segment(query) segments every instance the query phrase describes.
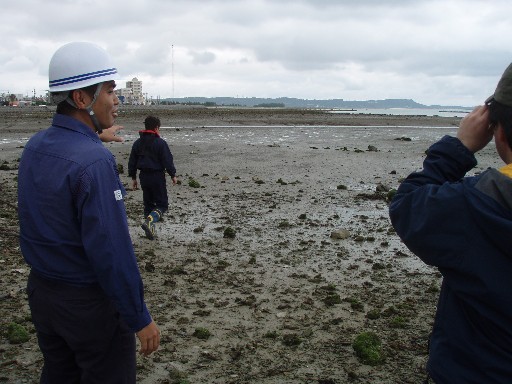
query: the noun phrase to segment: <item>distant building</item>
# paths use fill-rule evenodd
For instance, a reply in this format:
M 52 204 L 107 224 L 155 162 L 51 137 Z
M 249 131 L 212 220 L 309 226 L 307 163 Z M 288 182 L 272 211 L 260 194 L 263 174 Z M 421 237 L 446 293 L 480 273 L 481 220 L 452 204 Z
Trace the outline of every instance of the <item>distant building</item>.
M 116 93 L 120 99 L 124 104 L 141 105 L 145 105 L 146 101 L 142 92 L 142 81 L 139 81 L 135 76 L 131 81 L 127 81 L 125 88 L 116 89 Z
M 118 96 L 122 104 L 132 104 L 133 94 L 133 92 L 131 88 L 122 88 L 114 90 L 117 96 Z

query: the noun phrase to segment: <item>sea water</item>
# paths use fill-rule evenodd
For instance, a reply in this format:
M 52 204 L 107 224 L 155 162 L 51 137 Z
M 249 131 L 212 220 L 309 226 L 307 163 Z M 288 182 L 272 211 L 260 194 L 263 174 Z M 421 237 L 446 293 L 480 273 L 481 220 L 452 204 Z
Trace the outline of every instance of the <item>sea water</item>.
M 334 113 L 356 114 L 389 115 L 396 115 L 419 116 L 428 116 L 451 117 L 464 117 L 473 109 L 469 108 L 452 108 L 448 107 L 443 109 L 433 108 L 423 108 L 419 109 L 415 108 L 398 108 L 376 109 L 365 108 L 357 109 L 332 109 L 327 112 Z
M 210 142 L 215 139 L 224 140 L 234 139 L 240 141 L 244 138 L 247 144 L 271 144 L 275 143 L 288 144 L 308 132 L 314 137 L 320 132 L 324 135 L 333 135 L 328 139 L 340 139 L 339 135 L 345 136 L 350 133 L 356 137 L 361 137 L 361 130 L 366 130 L 383 128 L 387 134 L 397 134 L 388 126 L 357 127 L 353 126 L 303 126 L 297 125 L 275 126 L 261 126 L 257 125 L 251 126 L 206 126 L 202 128 L 215 129 L 207 134 L 202 133 L 203 137 L 191 139 L 190 134 L 187 128 L 168 126 L 161 126 L 162 134 L 165 135 L 165 130 L 180 128 L 185 141 L 202 142 Z M 433 116 L 462 118 L 470 112 L 469 108 L 447 108 L 442 109 L 428 108 L 416 109 L 404 108 L 372 109 L 368 108 L 360 109 L 331 109 L 325 111 L 329 113 L 362 114 L 381 115 Z M 440 136 L 438 130 L 445 127 L 395 127 L 403 135 L 405 129 L 418 128 L 431 139 Z M 22 145 L 27 141 L 28 137 L 21 138 L 3 137 L 0 141 L 0 147 L 14 143 Z M 139 137 L 137 132 L 120 132 L 126 141 L 132 141 Z M 267 131 L 265 135 L 258 140 L 253 138 L 260 136 L 263 131 Z M 223 132 L 217 128 L 228 128 Z M 172 136 L 176 139 L 177 133 L 173 132 Z M 420 133 L 416 129 L 412 132 Z M 327 139 L 323 136 L 322 140 Z

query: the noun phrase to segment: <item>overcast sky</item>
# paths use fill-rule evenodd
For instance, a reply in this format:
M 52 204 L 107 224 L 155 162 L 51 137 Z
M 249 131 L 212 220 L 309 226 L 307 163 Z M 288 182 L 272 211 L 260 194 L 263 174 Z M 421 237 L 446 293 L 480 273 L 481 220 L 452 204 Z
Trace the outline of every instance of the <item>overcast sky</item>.
M 55 49 L 70 41 L 91 41 L 103 46 L 112 56 L 123 80 L 136 77 L 143 82 L 143 91 L 154 98 L 198 96 L 267 97 L 294 97 L 308 99 L 333 99 L 358 100 L 404 98 L 426 104 L 473 106 L 481 103 L 494 91 L 497 81 L 512 59 L 512 1 L 507 0 L 180 0 L 25 0 L 2 2 L 0 6 L 0 93 L 44 94 L 48 86 L 48 64 Z M 124 80 L 117 86 L 124 87 Z

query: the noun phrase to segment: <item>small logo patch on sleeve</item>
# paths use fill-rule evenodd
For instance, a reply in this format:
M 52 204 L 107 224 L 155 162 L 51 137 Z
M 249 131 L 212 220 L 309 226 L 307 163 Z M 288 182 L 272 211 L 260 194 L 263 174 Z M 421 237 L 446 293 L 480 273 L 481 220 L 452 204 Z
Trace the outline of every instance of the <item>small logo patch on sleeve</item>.
M 122 200 L 123 198 L 121 190 L 115 190 L 114 193 L 115 199 L 118 200 Z

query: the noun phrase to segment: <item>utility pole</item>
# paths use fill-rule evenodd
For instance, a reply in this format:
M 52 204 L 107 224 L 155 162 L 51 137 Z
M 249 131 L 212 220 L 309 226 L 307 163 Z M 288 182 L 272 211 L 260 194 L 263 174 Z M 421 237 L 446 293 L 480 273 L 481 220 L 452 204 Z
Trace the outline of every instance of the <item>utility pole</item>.
M 171 45 L 171 59 L 172 83 L 172 98 L 174 102 L 175 93 L 174 92 L 174 52 L 173 45 Z

